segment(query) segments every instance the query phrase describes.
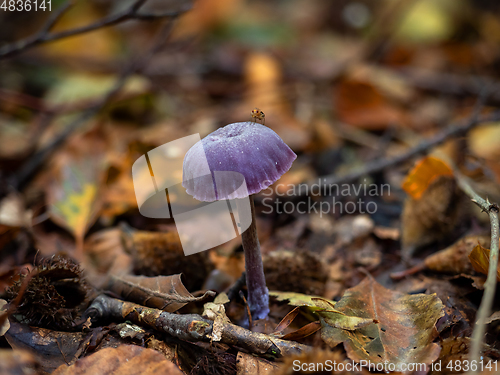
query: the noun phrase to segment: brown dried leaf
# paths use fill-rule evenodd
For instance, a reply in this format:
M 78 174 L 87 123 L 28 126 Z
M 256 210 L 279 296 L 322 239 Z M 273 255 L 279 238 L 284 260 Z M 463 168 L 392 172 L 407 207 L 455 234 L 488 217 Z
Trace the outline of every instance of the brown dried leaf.
M 341 372 L 337 366 L 337 371 L 324 371 L 318 370 L 319 364 L 323 365 L 326 370 L 326 363 L 346 363 L 346 356 L 340 351 L 332 351 L 319 348 L 315 348 L 314 350 L 305 351 L 301 353 L 284 357 L 280 371 L 276 372 L 276 375 L 307 374 L 324 374 L 347 375 L 366 375 L 370 373 L 364 369 L 349 371 L 344 368 Z M 297 364 L 301 365 L 298 372 Z
M 5 335 L 5 337 L 12 348 L 28 351 L 37 358 L 43 370 L 50 373 L 63 364 L 66 365 L 65 359 L 70 362 L 75 356 L 82 342 L 87 334 L 78 332 L 73 333 L 67 332 L 60 332 L 42 328 L 32 327 L 13 322 L 11 322 L 11 327 Z
M 299 312 L 300 307 L 295 307 L 293 310 L 288 313 L 274 329 L 274 333 L 280 333 L 280 332 L 285 330 L 293 321 L 297 316 Z
M 443 314 L 443 305 L 436 295 L 426 295 L 422 294 L 410 295 L 392 291 L 385 288 L 376 282 L 372 277 L 368 276 L 357 286 L 346 291 L 342 299 L 335 304 L 335 308 L 346 315 L 372 319 L 377 322 L 352 331 L 336 328 L 328 324 L 325 319 L 321 318 L 323 327 L 321 334 L 324 341 L 332 347 L 342 342 L 350 359 L 355 361 L 369 360 L 373 363 L 381 363 L 385 361 L 396 364 L 414 362 L 430 364 L 439 356 L 440 348 L 437 344 L 432 343 L 435 333 L 435 325 L 437 321 Z
M 61 151 L 54 160 L 55 166 L 53 170 L 46 190 L 48 203 L 50 207 L 49 212 L 52 220 L 69 231 L 75 238 L 77 242 L 78 258 L 82 259 L 83 245 L 83 239 L 88 229 L 96 219 L 102 205 L 98 194 L 102 183 L 107 162 L 105 158 L 106 146 L 104 136 L 98 130 L 94 130 L 69 142 L 67 148 Z
M 458 370 L 458 365 L 455 370 L 454 364 L 465 363 L 469 360 L 469 350 L 471 346 L 471 339 L 468 337 L 457 337 L 454 335 L 445 339 L 440 342 L 442 349 L 438 359 L 429 373 L 429 375 L 455 375 L 463 372 Z M 493 353 L 494 349 L 484 342 L 481 349 L 485 356 L 481 358 L 485 371 L 480 374 L 498 374 L 498 364 L 488 356 L 488 353 Z M 488 372 L 491 368 L 493 372 Z M 480 364 L 477 368 L 481 369 Z M 451 362 L 452 366 L 448 366 Z
M 448 238 L 459 234 L 459 229 L 462 223 L 468 219 L 467 211 L 469 206 L 466 201 L 464 193 L 459 189 L 453 176 L 442 176 L 432 182 L 429 186 L 423 193 L 420 199 L 415 199 L 408 197 L 405 201 L 402 216 L 402 255 L 405 260 L 409 259 L 415 250 L 423 246 L 428 245 L 436 241 L 444 241 Z
M 314 322 L 312 322 L 306 325 L 295 331 L 289 333 L 281 337 L 281 339 L 295 341 L 300 340 L 315 333 L 316 332 L 321 329 L 321 323 L 318 321 Z
M 7 307 L 7 301 L 2 299 L 0 299 L 0 317 L 2 317 L 0 320 L 0 336 L 2 336 L 8 331 L 10 327 L 10 323 L 8 319 L 9 318 L 4 317 L 4 314 L 6 314 Z M 2 319 L 6 319 L 3 321 L 2 323 Z
M 239 352 L 236 359 L 237 367 L 237 375 L 264 375 L 268 374 L 271 375 L 276 373 L 280 368 L 277 364 L 261 358 L 256 357 L 252 355 Z
M 132 275 L 120 277 L 116 276 L 112 276 L 108 288 L 113 292 L 119 295 L 126 300 L 141 304 L 145 306 L 161 309 L 168 312 L 174 312 L 186 305 L 187 303 L 202 300 L 213 293 L 209 291 L 200 297 L 193 297 L 184 286 L 181 280 L 181 274 L 176 275 L 151 277 L 141 276 L 132 276 Z
M 454 243 L 454 244 L 436 253 L 429 256 L 425 259 L 425 264 L 427 268 L 433 271 L 456 274 L 465 273 L 471 273 L 473 270 L 469 261 L 470 254 L 475 245 L 478 243 L 485 246 L 489 246 L 490 241 L 490 237 L 486 236 L 479 236 L 476 235 L 472 236 L 467 236 Z
M 490 250 L 480 245 L 482 244 L 477 244 L 469 255 L 469 259 L 472 266 L 476 271 L 483 274 L 488 275 L 488 271 L 490 263 L 489 261 L 490 257 Z M 497 267 L 497 281 L 500 281 L 500 264 Z
M 196 290 L 200 289 L 213 267 L 209 261 L 207 252 L 196 253 L 186 257 L 184 253 L 178 231 L 170 227 L 159 232 L 155 232 L 136 230 L 130 227 L 125 224 L 121 224 L 122 236 L 126 251 L 132 255 L 133 259 L 133 263 L 134 273 L 147 276 L 164 275 L 170 275 L 181 273 L 184 275 L 184 282 L 188 290 Z
M 89 356 L 79 360 L 71 366 L 63 365 L 56 369 L 52 374 L 57 375 L 96 374 L 103 374 L 130 375 L 134 374 L 149 375 L 183 375 L 182 371 L 173 363 L 167 360 L 163 355 L 152 349 L 148 349 L 132 345 L 122 345 L 117 348 L 105 348 Z
M 39 364 L 36 358 L 30 353 L 22 350 L 18 350 L 0 349 L 0 373 L 3 375 L 16 375 L 20 374 L 25 375 L 40 375 L 43 373 L 39 369 Z
M 402 109 L 392 103 L 390 99 L 370 83 L 362 80 L 352 79 L 345 79 L 339 83 L 336 96 L 336 108 L 340 118 L 345 123 L 366 129 L 375 130 L 379 130 L 384 129 L 391 125 L 405 122 L 405 115 Z

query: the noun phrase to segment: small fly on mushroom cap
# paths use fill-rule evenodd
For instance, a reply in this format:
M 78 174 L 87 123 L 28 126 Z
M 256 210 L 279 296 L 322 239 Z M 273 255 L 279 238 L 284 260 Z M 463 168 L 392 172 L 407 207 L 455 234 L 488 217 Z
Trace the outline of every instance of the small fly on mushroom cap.
M 256 122 L 257 120 L 261 120 L 264 125 L 265 123 L 265 115 L 263 111 L 258 108 L 254 108 L 251 112 L 251 114 L 252 122 Z

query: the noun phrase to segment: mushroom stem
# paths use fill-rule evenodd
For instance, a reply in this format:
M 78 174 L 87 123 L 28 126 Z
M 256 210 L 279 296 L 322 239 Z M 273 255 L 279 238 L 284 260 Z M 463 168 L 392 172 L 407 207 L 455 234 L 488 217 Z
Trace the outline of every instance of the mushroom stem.
M 252 221 L 250 226 L 242 235 L 242 245 L 244 250 L 245 256 L 246 282 L 248 290 L 248 302 L 253 319 L 262 319 L 266 318 L 269 312 L 269 293 L 266 284 L 261 254 L 260 245 L 257 234 L 255 212 L 253 195 L 249 196 L 251 209 Z

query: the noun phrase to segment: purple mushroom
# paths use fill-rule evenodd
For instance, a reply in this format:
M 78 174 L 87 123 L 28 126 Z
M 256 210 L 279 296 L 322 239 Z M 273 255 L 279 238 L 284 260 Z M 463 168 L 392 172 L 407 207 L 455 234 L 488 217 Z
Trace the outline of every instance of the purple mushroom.
M 291 166 L 297 156 L 273 130 L 263 125 L 252 122 L 240 122 L 228 125 L 213 132 L 197 143 L 185 154 L 183 165 L 183 185 L 187 192 L 198 200 L 209 202 L 222 199 L 244 198 L 249 196 L 252 220 L 250 227 L 242 235 L 242 243 L 245 255 L 246 280 L 248 291 L 248 303 L 254 319 L 263 319 L 269 314 L 269 297 L 264 274 L 259 241 L 257 235 L 253 195 L 268 187 L 280 178 Z M 239 189 L 241 182 L 236 179 L 226 179 L 222 185 L 218 179 L 218 174 L 213 172 L 237 172 L 243 176 L 246 183 L 246 189 Z M 210 174 L 205 173 L 209 168 Z

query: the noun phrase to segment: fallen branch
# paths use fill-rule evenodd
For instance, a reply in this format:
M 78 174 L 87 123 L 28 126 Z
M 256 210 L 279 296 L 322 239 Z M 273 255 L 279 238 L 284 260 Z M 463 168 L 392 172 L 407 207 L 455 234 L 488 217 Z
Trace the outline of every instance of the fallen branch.
M 139 325 L 147 325 L 160 332 L 166 333 L 181 340 L 210 342 L 214 340 L 212 333 L 214 329 L 214 322 L 195 314 L 178 314 L 168 313 L 161 310 L 142 306 L 131 302 L 126 302 L 104 295 L 100 295 L 93 302 L 86 313 L 85 318 L 99 319 L 103 318 L 121 320 L 129 320 Z M 262 333 L 254 332 L 233 324 L 224 322 L 217 324 L 217 333 L 221 338 L 220 342 L 242 348 L 254 354 L 278 357 L 295 354 L 310 350 L 310 347 L 293 341 L 278 339 Z
M 469 363 L 474 363 L 479 364 L 481 355 L 481 349 L 486 328 L 486 319 L 491 314 L 491 310 L 493 303 L 497 281 L 497 272 L 499 252 L 499 206 L 484 199 L 474 191 L 464 176 L 460 175 L 458 172 L 454 172 L 459 186 L 483 212 L 486 212 L 489 216 L 491 228 L 491 240 L 489 266 L 487 279 L 484 285 L 484 293 L 476 317 L 476 321 L 472 337 L 472 345 L 469 354 Z M 479 370 L 474 371 L 470 371 L 469 374 L 478 374 Z
M 54 33 L 50 33 L 51 30 L 69 8 L 73 5 L 73 1 L 68 2 L 62 6 L 50 17 L 42 29 L 32 36 L 17 42 L 4 46 L 0 50 L 0 59 L 6 58 L 20 53 L 35 46 L 73 36 L 86 33 L 121 23 L 130 20 L 151 20 L 171 17 L 174 18 L 190 9 L 191 5 L 182 8 L 178 10 L 165 12 L 156 13 L 140 12 L 140 9 L 148 0 L 137 0 L 128 8 L 123 11 L 105 17 L 89 25 Z

